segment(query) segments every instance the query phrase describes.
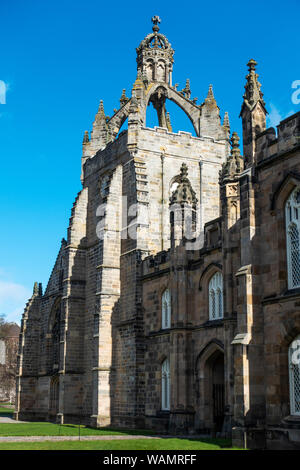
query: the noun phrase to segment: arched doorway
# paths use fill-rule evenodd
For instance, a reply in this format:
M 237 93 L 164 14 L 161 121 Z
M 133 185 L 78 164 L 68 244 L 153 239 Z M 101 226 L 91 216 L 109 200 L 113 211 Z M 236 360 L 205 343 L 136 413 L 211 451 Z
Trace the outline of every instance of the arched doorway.
M 209 432 L 221 432 L 224 421 L 225 398 L 224 361 L 224 354 L 222 345 L 218 342 L 212 341 L 203 349 L 198 358 L 196 368 L 196 420 L 195 424 L 198 431 Z
M 225 404 L 224 397 L 224 354 L 218 353 L 215 359 L 212 364 L 212 401 L 213 421 L 214 427 L 216 432 L 221 432 L 224 420 L 224 408 Z

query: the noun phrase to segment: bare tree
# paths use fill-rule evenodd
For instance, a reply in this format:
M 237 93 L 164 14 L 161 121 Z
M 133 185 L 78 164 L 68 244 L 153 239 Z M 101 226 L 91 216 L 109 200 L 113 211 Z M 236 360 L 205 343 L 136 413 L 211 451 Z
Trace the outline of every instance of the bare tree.
M 0 395 L 2 394 L 2 398 L 8 399 L 12 402 L 14 400 L 15 390 L 15 385 L 17 369 L 17 360 L 18 344 L 19 326 L 14 323 L 10 323 L 5 321 L 5 315 L 0 314 L 0 338 L 4 343 L 4 360 L 0 366 L 0 382 L 1 386 Z

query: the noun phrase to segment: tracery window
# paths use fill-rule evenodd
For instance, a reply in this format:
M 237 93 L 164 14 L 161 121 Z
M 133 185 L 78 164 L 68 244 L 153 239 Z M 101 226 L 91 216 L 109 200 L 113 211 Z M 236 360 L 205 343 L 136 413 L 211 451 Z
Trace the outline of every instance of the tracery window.
M 212 320 L 223 318 L 223 278 L 221 272 L 216 272 L 210 280 L 208 289 L 209 293 L 209 319 Z
M 166 329 L 171 327 L 171 296 L 170 291 L 171 290 L 167 289 L 163 292 L 162 297 L 162 329 Z
M 292 192 L 286 203 L 286 229 L 287 251 L 288 284 L 289 289 L 300 287 L 300 242 L 299 238 L 300 228 L 300 188 L 296 187 Z
M 161 373 L 161 381 L 162 379 L 161 388 L 162 395 L 161 399 L 162 405 L 162 410 L 170 410 L 170 371 L 169 360 L 165 359 L 162 364 Z
M 61 311 L 61 307 L 59 303 L 56 307 L 54 315 L 54 320 L 52 330 L 52 360 L 53 366 L 58 366 L 59 364 L 59 360 L 60 338 L 60 333 Z
M 300 334 L 291 344 L 289 348 L 289 355 L 288 353 L 289 361 L 289 378 L 290 400 L 290 411 L 291 415 L 300 415 Z

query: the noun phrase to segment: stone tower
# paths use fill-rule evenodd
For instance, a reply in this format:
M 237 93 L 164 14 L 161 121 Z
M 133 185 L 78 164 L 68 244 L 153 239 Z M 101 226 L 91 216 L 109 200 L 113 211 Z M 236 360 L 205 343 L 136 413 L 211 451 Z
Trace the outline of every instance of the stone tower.
M 18 381 L 18 416 L 24 419 L 55 418 L 61 422 L 79 420 L 95 426 L 115 425 L 143 426 L 145 409 L 144 390 L 145 355 L 146 341 L 144 335 L 142 294 L 140 281 L 142 260 L 147 256 L 170 249 L 170 198 L 188 171 L 188 187 L 193 199 L 193 208 L 198 214 L 196 222 L 198 249 L 202 247 L 204 224 L 219 216 L 219 172 L 229 153 L 229 122 L 227 114 L 222 125 L 219 111 L 211 85 L 204 103 L 198 106 L 192 97 L 189 79 L 181 91 L 172 85 L 173 58 L 174 52 L 167 38 L 159 32 L 160 19 L 154 16 L 152 31 L 137 47 L 137 75 L 129 98 L 123 90 L 120 100 L 120 106 L 111 117 L 105 115 L 103 101 L 100 102 L 91 133 L 85 132 L 83 142 L 82 167 L 82 189 L 77 196 L 72 210 L 67 239 L 63 241 L 45 293 L 35 293 L 24 312 L 20 353 L 20 375 Z M 166 100 L 171 100 L 182 109 L 193 124 L 196 136 L 186 132 L 173 133 L 165 106 Z M 157 112 L 159 125 L 154 128 L 147 127 L 146 114 L 148 105 L 153 105 Z M 127 119 L 128 130 L 119 132 Z

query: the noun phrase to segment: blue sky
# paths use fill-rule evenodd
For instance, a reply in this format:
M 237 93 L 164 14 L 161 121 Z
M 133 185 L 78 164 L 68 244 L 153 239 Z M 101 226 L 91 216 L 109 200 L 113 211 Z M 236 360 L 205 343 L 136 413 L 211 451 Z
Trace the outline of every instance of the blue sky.
M 161 32 L 167 36 L 175 50 L 173 80 L 183 89 L 186 79 L 190 77 L 192 93 L 202 103 L 211 82 L 222 114 L 228 110 L 232 129 L 241 132 L 239 114 L 247 70 L 246 63 L 252 57 L 258 61 L 258 71 L 267 106 L 270 113 L 268 124 L 275 125 L 289 114 L 300 110 L 300 106 L 291 103 L 292 81 L 300 79 L 299 60 L 299 21 L 300 5 L 298 0 L 274 1 L 263 2 L 256 0 L 245 3 L 240 1 L 140 2 L 115 2 L 64 0 L 15 0 L 11 2 L 1 0 L 0 4 L 1 24 L 0 36 L 1 44 L 0 77 L 7 87 L 5 104 L 0 104 L 0 147 L 2 183 L 0 187 L 0 196 L 2 217 L 0 271 L 0 313 L 5 313 L 10 321 L 19 321 L 25 302 L 30 295 L 35 280 L 46 284 L 60 245 L 61 237 L 65 237 L 72 204 L 80 187 L 80 165 L 82 137 L 85 129 L 90 130 L 100 99 L 104 100 L 105 112 L 110 115 L 118 105 L 122 90 L 126 88 L 128 96 L 136 75 L 136 47 L 151 30 L 151 17 L 157 14 L 162 18 Z M 177 112 L 169 106 L 173 128 L 191 131 L 191 126 L 183 112 Z M 148 124 L 153 124 L 150 114 Z

